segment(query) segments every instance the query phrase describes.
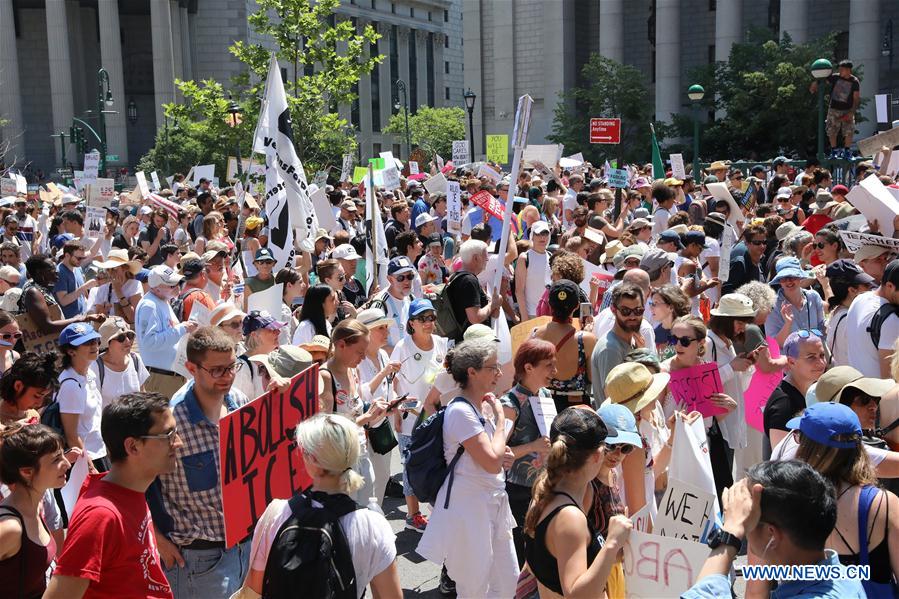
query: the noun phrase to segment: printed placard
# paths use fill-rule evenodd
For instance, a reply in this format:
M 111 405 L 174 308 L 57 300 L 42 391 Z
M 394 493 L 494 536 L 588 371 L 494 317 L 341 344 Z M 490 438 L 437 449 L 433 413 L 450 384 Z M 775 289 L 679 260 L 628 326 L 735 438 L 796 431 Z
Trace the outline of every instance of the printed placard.
M 856 252 L 861 246 L 868 245 L 889 248 L 895 252 L 899 252 L 899 239 L 864 233 L 860 233 L 849 231 L 840 231 L 840 235 L 850 252 Z
M 409 164 L 409 173 L 410 175 L 414 175 L 419 174 L 419 165 L 417 161 L 409 161 L 408 166 Z
M 347 181 L 351 174 L 351 170 L 353 165 L 354 159 L 352 153 L 343 155 L 341 172 L 340 179 L 340 183 Z
M 489 192 L 483 189 L 469 198 L 469 202 L 483 209 L 495 217 L 499 219 L 503 218 L 504 207 L 502 203 Z
M 557 414 L 555 403 L 551 397 L 535 396 L 531 396 L 529 402 L 537 425 L 541 436 L 548 437 L 551 425 Z
M 399 188 L 401 184 L 399 173 L 395 166 L 391 166 L 382 170 L 383 187 L 388 190 L 393 190 Z
M 143 198 L 147 198 L 150 194 L 149 186 L 144 171 L 137 171 L 135 175 L 140 193 Z
M 84 155 L 83 184 L 86 185 L 93 184 L 98 178 L 100 155 L 98 151 L 93 151 Z
M 688 413 L 695 410 L 700 412 L 704 418 L 726 413 L 725 409 L 717 406 L 710 401 L 711 396 L 716 393 L 724 393 L 717 363 L 706 363 L 675 371 L 670 374 L 669 388 L 676 403 L 680 409 Z
M 311 484 L 311 479 L 306 471 L 300 450 L 292 435 L 298 423 L 318 413 L 318 364 L 314 365 L 293 377 L 288 388 L 283 392 L 271 391 L 221 418 L 219 425 L 220 435 L 220 471 L 226 546 L 231 547 L 252 533 L 256 523 L 272 499 L 286 499 Z
M 671 163 L 672 173 L 673 177 L 683 181 L 686 177 L 683 156 L 680 152 L 675 154 L 670 154 L 669 158 Z
M 91 185 L 86 196 L 86 201 L 87 205 L 104 209 L 110 207 L 115 197 L 114 179 L 102 178 L 98 178 L 95 184 Z
M 485 164 L 479 168 L 477 175 L 478 179 L 484 177 L 490 179 L 494 184 L 498 184 L 502 180 L 502 176 L 496 171 L 487 165 Z
M 15 196 L 17 193 L 16 180 L 13 178 L 0 178 L 0 197 Z
M 446 185 L 447 205 L 447 219 L 448 223 L 453 224 L 460 228 L 462 219 L 462 208 L 460 183 L 457 181 L 448 181 Z
M 85 233 L 88 238 L 95 239 L 99 238 L 104 228 L 105 224 L 106 208 L 91 206 L 86 206 Z

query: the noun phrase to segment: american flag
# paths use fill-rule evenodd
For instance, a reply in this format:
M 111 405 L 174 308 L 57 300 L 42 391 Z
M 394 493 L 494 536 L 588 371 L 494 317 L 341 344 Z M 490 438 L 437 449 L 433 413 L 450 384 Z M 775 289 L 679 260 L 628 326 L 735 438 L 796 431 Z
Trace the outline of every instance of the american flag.
M 164 198 L 154 193 L 150 193 L 147 197 L 147 199 L 151 204 L 157 208 L 160 208 L 166 211 L 173 219 L 177 221 L 179 212 L 182 210 L 181 206 L 175 202 Z

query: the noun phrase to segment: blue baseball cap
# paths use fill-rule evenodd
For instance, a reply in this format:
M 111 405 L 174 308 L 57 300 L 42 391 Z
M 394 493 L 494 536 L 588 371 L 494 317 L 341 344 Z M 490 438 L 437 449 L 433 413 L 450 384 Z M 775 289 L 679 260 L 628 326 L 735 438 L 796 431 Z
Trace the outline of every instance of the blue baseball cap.
M 610 431 L 614 430 L 615 434 L 611 433 L 605 438 L 605 443 L 610 445 L 623 444 L 629 444 L 638 447 L 642 447 L 642 439 L 638 432 L 635 417 L 628 407 L 622 404 L 615 404 L 610 402 L 601 406 L 597 412 Z
M 667 229 L 660 234 L 659 241 L 661 243 L 668 242 L 675 243 L 679 249 L 683 249 L 683 244 L 677 231 L 671 229 Z
M 56 235 L 51 238 L 50 245 L 57 249 L 61 248 L 66 242 L 74 240 L 75 238 L 72 234 L 66 233 Z
M 815 404 L 805 409 L 801 416 L 793 418 L 787 422 L 787 428 L 791 430 L 799 430 L 804 435 L 816 442 L 833 448 L 846 449 L 856 448 L 861 438 L 862 430 L 858 417 L 849 406 L 838 403 L 824 402 Z M 852 440 L 839 440 L 834 438 L 841 435 L 853 435 Z
M 251 333 L 264 328 L 272 330 L 279 330 L 284 327 L 287 323 L 278 321 L 267 311 L 251 310 L 243 320 L 243 334 L 248 337 Z
M 430 300 L 422 298 L 423 299 L 416 299 L 410 303 L 409 316 L 411 318 L 415 317 L 424 312 L 431 311 L 435 311 L 435 308 Z
M 67 345 L 80 346 L 92 340 L 99 340 L 101 336 L 93 327 L 88 324 L 79 322 L 67 325 L 61 332 L 58 341 L 61 346 Z
M 700 231 L 688 231 L 684 237 L 684 245 L 697 244 L 704 248 L 706 247 L 706 238 L 704 232 Z
M 408 272 L 414 272 L 414 266 L 407 256 L 397 256 L 389 261 L 387 275 L 393 276 Z

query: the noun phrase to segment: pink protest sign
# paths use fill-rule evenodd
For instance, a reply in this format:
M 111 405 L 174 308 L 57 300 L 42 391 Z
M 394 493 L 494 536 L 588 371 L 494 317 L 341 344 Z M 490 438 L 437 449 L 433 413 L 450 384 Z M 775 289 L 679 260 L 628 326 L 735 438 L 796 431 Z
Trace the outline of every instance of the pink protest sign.
M 763 417 L 763 412 L 767 401 L 784 376 L 782 371 L 771 373 L 764 373 L 757 367 L 749 386 L 744 393 L 745 407 L 745 415 L 747 424 L 760 431 L 764 432 Z M 766 338 L 771 359 L 780 357 L 779 347 L 776 340 L 770 336 Z
M 669 388 L 679 408 L 687 412 L 697 410 L 705 417 L 714 416 L 727 412 L 710 401 L 712 394 L 724 392 L 716 363 L 706 363 L 672 372 L 670 376 Z
M 498 199 L 493 196 L 488 191 L 484 190 L 475 194 L 470 197 L 470 202 L 485 210 L 493 216 L 499 219 L 503 219 L 504 213 L 504 205 Z

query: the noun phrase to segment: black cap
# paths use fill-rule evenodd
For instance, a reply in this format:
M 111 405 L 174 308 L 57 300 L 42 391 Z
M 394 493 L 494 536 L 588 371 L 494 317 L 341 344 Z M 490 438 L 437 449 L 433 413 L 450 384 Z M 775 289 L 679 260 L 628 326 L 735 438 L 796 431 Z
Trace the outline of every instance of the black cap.
M 832 281 L 838 281 L 852 286 L 862 284 L 871 284 L 875 282 L 875 279 L 866 273 L 857 265 L 855 261 L 848 259 L 838 259 L 826 267 L 826 276 Z
M 579 288 L 572 280 L 562 279 L 552 284 L 548 297 L 548 302 L 553 312 L 571 315 L 578 306 L 580 302 Z
M 189 280 L 194 278 L 204 271 L 206 264 L 202 259 L 197 259 L 193 258 L 185 261 L 181 268 L 184 277 Z
M 842 67 L 853 68 L 853 64 L 851 60 L 847 59 L 843 59 L 838 63 L 838 67 Z
M 616 436 L 618 431 L 604 422 L 594 410 L 582 407 L 568 407 L 558 414 L 553 421 L 550 428 L 549 435 L 551 443 L 563 438 L 568 449 L 583 450 L 587 451 L 598 448 L 609 436 Z
M 882 279 L 882 284 L 890 283 L 899 288 L 899 259 L 894 259 L 885 267 Z

